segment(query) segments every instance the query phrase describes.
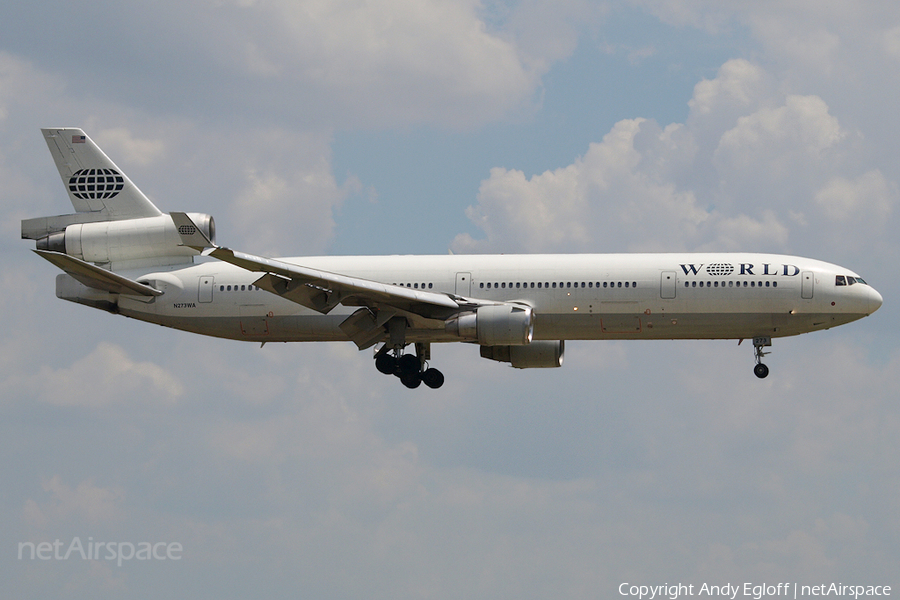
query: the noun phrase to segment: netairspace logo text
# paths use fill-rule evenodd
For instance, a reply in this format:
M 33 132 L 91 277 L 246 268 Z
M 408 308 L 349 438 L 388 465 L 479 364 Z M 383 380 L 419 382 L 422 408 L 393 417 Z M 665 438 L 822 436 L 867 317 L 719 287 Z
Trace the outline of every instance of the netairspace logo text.
M 58 539 L 53 542 L 18 542 L 18 560 L 68 560 L 73 559 L 114 561 L 121 568 L 123 561 L 137 560 L 142 561 L 181 561 L 182 545 L 178 542 L 109 542 L 95 541 L 90 537 L 85 545 L 79 537 L 74 537 L 63 552 L 64 543 Z
M 796 598 L 817 597 L 840 597 L 857 599 L 865 597 L 884 597 L 891 596 L 892 586 L 878 585 L 846 585 L 842 583 L 823 583 L 811 585 L 803 585 L 795 583 L 761 584 L 752 583 L 715 585 L 705 583 L 701 585 L 687 584 L 639 585 L 626 582 L 619 585 L 618 590 L 620 596 L 632 597 L 641 600 L 675 600 L 679 598 L 692 596 L 728 598 L 734 600 L 741 598 L 751 598 L 755 600 L 762 600 L 772 597 Z

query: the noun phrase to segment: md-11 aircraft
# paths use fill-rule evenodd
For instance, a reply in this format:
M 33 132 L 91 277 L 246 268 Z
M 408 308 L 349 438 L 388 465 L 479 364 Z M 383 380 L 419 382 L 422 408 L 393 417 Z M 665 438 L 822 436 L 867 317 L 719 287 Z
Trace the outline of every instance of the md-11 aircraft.
M 868 316 L 882 305 L 882 296 L 853 271 L 833 264 L 795 256 L 749 253 L 382 256 L 350 256 L 271 258 L 257 256 L 217 245 L 214 219 L 210 215 L 178 212 L 162 213 L 80 128 L 41 129 L 76 213 L 22 220 L 22 238 L 36 240 L 36 253 L 64 271 L 56 280 L 56 297 L 137 319 L 198 334 L 254 342 L 348 341 L 373 352 L 377 371 L 398 377 L 405 386 L 439 388 L 445 376 L 430 364 L 432 343 L 466 342 L 480 346 L 480 356 L 519 368 L 559 367 L 563 362 L 565 340 L 752 339 L 756 377 L 765 378 L 770 370 L 762 361 L 773 338 L 796 335 L 837 326 Z

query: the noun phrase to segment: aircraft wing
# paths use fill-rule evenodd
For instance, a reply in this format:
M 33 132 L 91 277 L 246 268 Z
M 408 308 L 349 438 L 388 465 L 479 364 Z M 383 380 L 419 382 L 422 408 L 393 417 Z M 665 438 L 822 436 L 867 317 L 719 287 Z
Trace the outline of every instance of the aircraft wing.
M 185 213 L 172 212 L 171 215 L 181 235 L 183 245 L 194 248 L 207 255 L 251 271 L 264 273 L 255 283 L 258 287 L 324 314 L 329 312 L 340 303 L 346 306 L 362 306 L 383 310 L 391 315 L 403 312 L 429 319 L 443 320 L 465 308 L 473 308 L 479 305 L 478 301 L 454 295 L 407 288 L 315 269 L 278 260 L 253 255 L 213 245 L 193 223 Z
M 58 267 L 86 286 L 104 291 L 119 294 L 134 295 L 150 297 L 159 296 L 164 293 L 152 287 L 127 278 L 112 272 L 63 253 L 43 250 L 33 250 L 39 255 Z

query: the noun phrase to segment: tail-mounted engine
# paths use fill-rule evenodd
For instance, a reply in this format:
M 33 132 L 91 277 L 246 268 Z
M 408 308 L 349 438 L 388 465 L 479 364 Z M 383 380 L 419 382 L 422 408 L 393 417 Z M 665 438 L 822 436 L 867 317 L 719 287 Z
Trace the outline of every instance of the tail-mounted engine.
M 159 216 L 133 219 L 70 224 L 63 230 L 38 238 L 36 242 L 37 249 L 59 252 L 93 263 L 115 265 L 125 269 L 130 264 L 174 264 L 190 262 L 190 257 L 197 255 L 198 251 L 181 245 L 181 238 L 171 217 L 167 213 Z M 191 219 L 210 241 L 215 241 L 215 222 L 211 215 L 191 213 Z

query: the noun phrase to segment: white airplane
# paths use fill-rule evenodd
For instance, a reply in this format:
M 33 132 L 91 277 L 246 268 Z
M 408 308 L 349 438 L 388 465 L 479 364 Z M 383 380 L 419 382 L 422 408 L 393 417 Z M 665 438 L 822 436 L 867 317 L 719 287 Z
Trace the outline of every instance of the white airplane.
M 480 356 L 519 368 L 558 367 L 563 363 L 564 340 L 683 339 L 753 339 L 756 377 L 765 378 L 769 370 L 762 360 L 772 339 L 826 329 L 868 316 L 882 305 L 882 296 L 855 273 L 838 265 L 794 256 L 750 253 L 722 253 L 535 255 L 354 256 L 265 258 L 217 246 L 213 217 L 204 214 L 162 213 L 80 128 L 51 128 L 42 130 L 76 213 L 22 221 L 22 237 L 36 240 L 37 253 L 64 271 L 56 280 L 56 297 L 156 324 L 210 336 L 256 342 L 353 341 L 360 350 L 380 346 L 374 354 L 377 370 L 398 376 L 406 387 L 441 387 L 445 376 L 430 365 L 432 342 L 468 342 L 480 346 Z M 412 344 L 416 353 L 403 353 Z

